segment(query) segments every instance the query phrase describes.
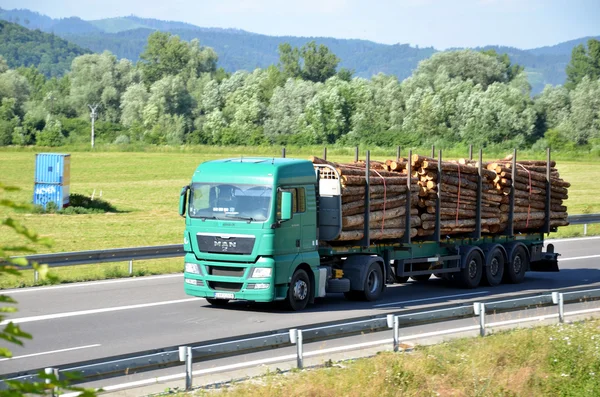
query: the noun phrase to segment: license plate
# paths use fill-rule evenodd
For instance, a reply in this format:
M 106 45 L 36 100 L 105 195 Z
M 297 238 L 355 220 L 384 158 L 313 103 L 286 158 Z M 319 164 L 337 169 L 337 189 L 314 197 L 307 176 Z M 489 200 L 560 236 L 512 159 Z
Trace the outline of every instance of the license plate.
M 218 299 L 234 299 L 234 293 L 228 293 L 220 292 L 216 292 L 215 294 L 215 298 Z

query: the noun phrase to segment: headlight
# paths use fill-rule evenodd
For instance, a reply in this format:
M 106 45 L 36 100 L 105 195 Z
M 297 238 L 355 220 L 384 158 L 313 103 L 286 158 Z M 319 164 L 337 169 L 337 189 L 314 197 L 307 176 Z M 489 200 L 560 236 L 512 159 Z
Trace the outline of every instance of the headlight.
M 188 273 L 196 274 L 200 274 L 200 269 L 198 264 L 192 263 L 185 263 L 185 272 Z
M 264 268 L 260 267 L 254 269 L 251 278 L 266 278 L 271 277 L 272 272 L 272 268 Z

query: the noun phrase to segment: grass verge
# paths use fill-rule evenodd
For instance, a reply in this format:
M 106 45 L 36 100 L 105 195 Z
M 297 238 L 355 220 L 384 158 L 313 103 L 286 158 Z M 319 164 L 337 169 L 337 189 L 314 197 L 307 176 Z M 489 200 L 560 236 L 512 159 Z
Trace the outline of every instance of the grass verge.
M 374 357 L 336 364 L 332 367 L 289 373 L 282 375 L 270 375 L 223 389 L 219 395 L 234 396 L 366 396 L 577 396 L 600 396 L 600 320 L 591 321 L 514 330 L 499 333 L 482 338 L 467 338 L 431 346 L 418 346 L 410 353 L 381 353 Z M 215 395 L 215 390 L 201 390 L 194 395 Z

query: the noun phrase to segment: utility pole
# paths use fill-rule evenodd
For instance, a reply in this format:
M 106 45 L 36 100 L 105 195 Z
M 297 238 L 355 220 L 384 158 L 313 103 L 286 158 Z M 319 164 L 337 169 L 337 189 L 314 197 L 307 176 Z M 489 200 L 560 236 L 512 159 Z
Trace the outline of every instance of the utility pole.
M 93 105 L 87 104 L 90 109 L 91 113 L 90 112 L 91 122 L 91 147 L 94 148 L 95 142 L 95 132 L 94 130 L 95 120 L 97 117 L 97 111 L 96 111 L 99 106 L 99 104 L 95 104 Z

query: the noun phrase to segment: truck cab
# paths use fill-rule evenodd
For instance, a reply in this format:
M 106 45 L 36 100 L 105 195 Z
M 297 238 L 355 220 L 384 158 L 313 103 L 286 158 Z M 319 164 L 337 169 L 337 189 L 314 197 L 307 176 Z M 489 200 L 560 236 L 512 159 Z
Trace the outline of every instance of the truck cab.
M 314 288 L 323 282 L 320 277 L 317 232 L 316 176 L 312 163 L 308 161 L 282 158 L 236 158 L 204 162 L 195 170 L 190 185 L 183 188 L 180 199 L 180 215 L 185 217 L 184 247 L 185 253 L 184 291 L 189 295 L 206 298 L 212 305 L 222 305 L 233 299 L 261 302 L 284 301 L 294 310 L 303 309 L 315 296 Z

